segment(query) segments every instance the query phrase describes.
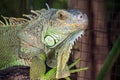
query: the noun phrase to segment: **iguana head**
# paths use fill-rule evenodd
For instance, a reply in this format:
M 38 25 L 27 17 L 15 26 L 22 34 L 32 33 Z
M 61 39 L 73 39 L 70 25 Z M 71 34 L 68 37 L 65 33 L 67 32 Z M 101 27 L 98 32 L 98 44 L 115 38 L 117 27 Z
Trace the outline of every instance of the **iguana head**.
M 51 16 L 48 23 L 49 25 L 46 30 L 46 32 L 44 32 L 44 36 L 43 39 L 44 37 L 43 43 L 48 46 L 51 47 L 51 48 L 56 46 L 66 39 L 70 40 L 70 44 L 71 43 L 73 44 L 75 39 L 79 37 L 85 30 L 88 24 L 88 19 L 86 15 L 86 14 L 81 13 L 80 11 L 75 9 L 67 10 L 61 10 L 53 9 L 53 11 L 51 11 L 52 13 L 49 12 L 50 17 Z
M 52 13 L 51 15 L 49 11 L 49 15 L 52 17 L 50 17 L 48 23 L 44 25 L 45 26 L 43 27 L 48 26 L 47 29 L 43 30 L 44 31 L 43 33 L 44 37 L 41 37 L 44 39 L 43 42 L 46 46 L 48 46 L 49 51 L 45 53 L 47 53 L 47 55 L 46 64 L 50 67 L 52 68 L 55 67 L 57 68 L 56 75 L 57 78 L 69 76 L 69 70 L 67 70 L 66 65 L 69 58 L 71 52 L 72 46 L 73 45 L 75 40 L 84 33 L 84 32 L 87 27 L 88 23 L 88 19 L 86 15 L 86 14 L 81 13 L 80 11 L 75 9 L 67 10 L 59 10 L 61 9 L 52 11 Z M 65 70 L 66 70 L 65 74 L 62 74 L 62 72 Z M 49 27 L 48 25 L 49 23 Z

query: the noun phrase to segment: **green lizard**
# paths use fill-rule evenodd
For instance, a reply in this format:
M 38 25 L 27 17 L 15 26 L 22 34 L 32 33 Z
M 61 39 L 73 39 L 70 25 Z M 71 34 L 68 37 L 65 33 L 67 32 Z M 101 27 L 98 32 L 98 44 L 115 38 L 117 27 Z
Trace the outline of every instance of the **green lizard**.
M 43 9 L 41 10 L 33 10 L 32 9 L 31 14 L 27 15 L 24 14 L 23 16 L 27 17 L 25 18 L 3 17 L 5 21 L 5 23 L 1 21 L 0 22 L 0 69 L 4 69 L 11 66 L 21 65 L 30 66 L 30 79 L 33 80 L 39 79 L 42 80 L 51 80 L 63 78 L 69 79 L 65 77 L 71 76 L 70 75 L 70 68 L 74 66 L 79 60 L 69 66 L 67 64 L 70 54 L 73 45 L 75 40 L 82 35 L 87 27 L 88 23 L 88 19 L 86 15 L 87 14 L 83 14 L 78 10 L 72 9 L 72 10 L 52 9 Z M 46 63 L 49 67 L 53 68 L 51 70 L 46 73 Z M 78 71 L 81 70 L 80 68 Z

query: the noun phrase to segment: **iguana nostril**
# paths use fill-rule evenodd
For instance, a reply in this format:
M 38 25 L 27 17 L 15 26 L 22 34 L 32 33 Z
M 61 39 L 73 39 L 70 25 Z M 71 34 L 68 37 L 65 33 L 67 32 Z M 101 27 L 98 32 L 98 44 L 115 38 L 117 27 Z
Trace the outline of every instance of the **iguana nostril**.
M 82 16 L 79 17 L 82 18 Z

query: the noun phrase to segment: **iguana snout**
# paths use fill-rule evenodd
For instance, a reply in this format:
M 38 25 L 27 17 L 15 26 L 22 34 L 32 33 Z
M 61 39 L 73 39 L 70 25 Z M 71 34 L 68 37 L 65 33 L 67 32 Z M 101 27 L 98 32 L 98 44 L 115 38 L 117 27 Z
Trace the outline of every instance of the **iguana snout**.
M 83 28 L 83 30 L 87 28 L 88 23 L 88 19 L 87 15 L 83 13 L 76 9 L 73 9 L 69 10 L 66 11 L 64 10 L 57 11 L 55 15 L 56 15 L 56 21 L 55 21 L 57 24 L 57 26 L 56 26 L 58 30 L 61 30 L 67 33 L 70 33 L 78 30 L 82 30 Z
M 69 26 L 73 29 L 71 30 L 76 30 L 74 31 L 79 30 L 86 29 L 88 24 L 88 18 L 86 14 L 80 12 L 80 11 L 76 9 L 72 9 L 67 11 L 70 13 L 71 13 L 71 17 L 70 22 L 68 25 Z

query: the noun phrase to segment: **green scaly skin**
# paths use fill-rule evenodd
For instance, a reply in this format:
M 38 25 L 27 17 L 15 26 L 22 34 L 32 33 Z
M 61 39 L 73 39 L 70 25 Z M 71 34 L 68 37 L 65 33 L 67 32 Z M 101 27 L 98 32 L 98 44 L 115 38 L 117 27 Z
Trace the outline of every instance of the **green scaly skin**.
M 12 66 L 21 65 L 30 66 L 30 79 L 33 80 L 37 79 L 44 80 L 55 80 L 62 78 L 66 78 L 66 80 L 69 80 L 70 73 L 78 72 L 82 69 L 70 70 L 76 63 L 77 62 L 75 62 L 69 66 L 67 64 L 70 54 L 73 44 L 74 46 L 74 41 L 83 34 L 88 24 L 88 20 L 86 15 L 77 10 L 69 10 L 55 9 L 51 9 L 45 10 L 47 9 L 41 9 L 43 10 L 39 10 L 31 11 L 31 14 L 27 15 L 22 15 L 28 18 L 27 19 L 25 18 L 3 17 L 5 21 L 5 23 L 4 24 L 1 20 L 0 23 L 0 68 L 2 69 L 6 69 L 4 68 Z M 46 73 L 46 63 L 49 67 L 53 68 L 51 70 Z M 83 68 L 84 71 L 88 68 Z

